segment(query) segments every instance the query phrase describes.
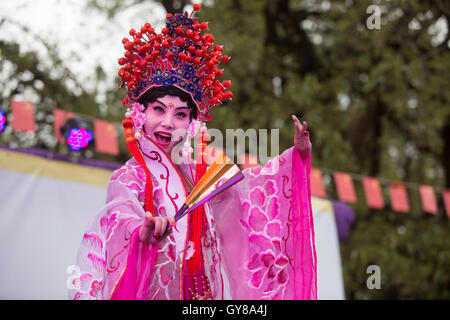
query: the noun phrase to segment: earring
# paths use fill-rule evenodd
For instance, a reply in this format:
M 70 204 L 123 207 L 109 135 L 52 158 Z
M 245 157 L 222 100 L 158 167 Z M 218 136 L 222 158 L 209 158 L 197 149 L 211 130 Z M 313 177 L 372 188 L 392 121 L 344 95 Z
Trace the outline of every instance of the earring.
M 138 141 L 141 137 L 141 131 L 146 119 L 145 113 L 143 112 L 144 108 L 144 106 L 140 104 L 135 102 L 134 104 L 133 102 L 132 108 L 127 108 L 127 113 L 126 111 L 125 115 L 127 118 L 131 118 L 133 122 L 135 134 L 135 137 Z
M 190 124 L 187 131 L 187 138 L 183 145 L 182 152 L 183 157 L 186 158 L 190 158 L 193 152 L 193 149 L 190 142 L 196 135 L 198 131 L 202 126 L 201 121 L 196 120 L 198 119 L 193 119 Z

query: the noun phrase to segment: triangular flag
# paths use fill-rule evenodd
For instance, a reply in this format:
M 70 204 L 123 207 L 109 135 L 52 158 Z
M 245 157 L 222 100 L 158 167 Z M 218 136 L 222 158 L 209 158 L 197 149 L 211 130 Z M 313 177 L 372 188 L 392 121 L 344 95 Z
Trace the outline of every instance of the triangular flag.
M 364 177 L 363 180 L 363 185 L 365 192 L 366 204 L 367 202 L 368 207 L 374 208 L 381 209 L 384 207 L 384 202 L 381 187 L 378 179 L 370 177 Z
M 65 142 L 65 138 L 61 133 L 60 128 L 65 125 L 66 120 L 70 118 L 75 116 L 75 114 L 61 109 L 55 109 L 53 110 L 54 122 L 54 134 L 57 141 L 61 142 Z
M 445 189 L 443 192 L 443 198 L 446 211 L 448 217 L 450 218 L 450 189 Z
M 408 197 L 406 189 L 405 184 L 401 182 L 391 182 L 390 187 L 391 206 L 394 211 L 401 212 L 409 212 L 410 208 L 409 206 Z
M 35 130 L 35 111 L 34 104 L 27 102 L 23 102 L 12 100 L 11 105 L 12 113 L 13 117 L 12 126 L 13 130 L 27 132 L 32 131 L 34 134 Z
M 334 175 L 335 180 L 337 188 L 338 194 L 340 200 L 343 201 L 351 203 L 355 203 L 357 200 L 354 188 L 353 181 L 350 175 L 351 174 L 340 172 L 335 172 Z
M 117 134 L 116 127 L 114 123 L 102 120 L 95 120 L 94 123 L 95 145 L 97 151 L 113 155 L 117 155 L 119 153 L 118 140 Z
M 311 193 L 313 196 L 325 198 L 326 196 L 326 191 L 324 187 L 322 175 L 321 170 L 317 168 L 312 167 L 311 170 L 311 176 L 310 174 L 311 182 Z
M 242 170 L 249 168 L 258 166 L 258 160 L 257 156 L 250 154 L 242 153 L 239 160 L 238 164 Z
M 434 214 L 436 214 L 438 210 L 436 198 L 435 193 L 433 187 L 425 185 L 420 185 L 419 188 L 422 203 L 422 207 L 423 211 Z

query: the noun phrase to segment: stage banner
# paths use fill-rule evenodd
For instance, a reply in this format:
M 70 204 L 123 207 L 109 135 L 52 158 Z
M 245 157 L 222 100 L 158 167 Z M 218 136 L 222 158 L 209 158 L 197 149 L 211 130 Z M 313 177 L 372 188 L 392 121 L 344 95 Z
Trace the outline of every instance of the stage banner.
M 438 208 L 435 194 L 434 190 L 432 186 L 424 185 L 420 185 L 419 188 L 421 198 L 422 208 L 424 212 L 427 212 L 433 214 L 437 214 L 438 210 Z
M 351 175 L 347 173 L 341 172 L 334 172 L 334 177 L 338 193 L 339 199 L 346 202 L 351 203 L 356 203 L 357 200 L 353 182 Z
M 403 182 L 397 181 L 393 181 L 395 182 L 391 182 L 389 192 L 390 190 L 391 204 L 392 210 L 394 211 L 407 213 L 410 209 L 409 205 L 408 196 L 405 184 Z
M 368 177 L 364 177 L 363 180 L 363 184 L 365 192 L 366 204 L 367 202 L 368 207 L 380 209 L 384 208 L 384 202 L 383 198 L 382 191 L 379 180 L 376 178 Z
M 447 215 L 450 219 L 450 189 L 445 189 L 443 192 L 443 199 L 446 210 Z
M 11 100 L 11 106 L 13 118 L 12 125 L 13 130 L 17 131 L 28 132 L 36 132 L 35 117 L 35 107 L 33 103 Z
M 94 124 L 95 144 L 97 151 L 108 154 L 115 155 L 119 155 L 118 136 L 116 129 L 115 124 L 112 122 L 101 120 L 95 120 Z
M 0 153 L 0 254 L 2 263 L 0 265 L 0 299 L 68 299 L 67 285 L 76 270 L 75 260 L 86 227 L 105 202 L 107 185 L 113 169 L 104 169 L 62 161 L 15 151 L 2 148 Z M 312 204 L 314 219 L 318 265 L 318 299 L 344 299 L 344 294 L 338 235 L 332 205 L 330 201 L 313 197 Z
M 326 197 L 326 191 L 324 187 L 321 169 L 312 167 L 311 170 L 311 194 L 314 196 L 324 198 Z

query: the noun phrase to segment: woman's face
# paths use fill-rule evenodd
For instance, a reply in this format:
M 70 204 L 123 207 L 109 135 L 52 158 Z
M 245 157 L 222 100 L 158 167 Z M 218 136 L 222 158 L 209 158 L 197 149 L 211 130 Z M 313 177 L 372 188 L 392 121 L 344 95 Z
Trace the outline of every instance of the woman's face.
M 145 112 L 146 116 L 146 120 L 144 124 L 144 128 L 147 135 L 151 137 L 164 151 L 170 155 L 174 146 L 181 141 L 190 123 L 190 111 L 187 102 L 182 102 L 178 96 L 166 95 L 153 102 L 148 103 L 147 108 Z

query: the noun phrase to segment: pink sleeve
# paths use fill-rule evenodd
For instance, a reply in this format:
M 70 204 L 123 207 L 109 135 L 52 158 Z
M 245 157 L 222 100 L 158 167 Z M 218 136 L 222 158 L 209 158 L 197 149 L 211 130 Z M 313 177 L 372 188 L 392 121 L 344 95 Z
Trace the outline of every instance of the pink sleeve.
M 143 192 L 145 184 L 145 173 L 141 172 L 138 164 L 131 160 L 114 172 L 108 185 L 106 204 L 95 216 L 84 234 L 77 258 L 78 275 L 74 278 L 73 287 L 69 289 L 69 297 L 73 299 L 147 299 L 147 296 L 153 264 L 155 260 L 157 249 L 139 241 L 139 229 L 142 224 L 144 215 L 143 202 Z
M 309 174 L 310 170 L 310 155 L 303 160 L 293 146 L 279 156 L 273 158 L 265 165 L 244 170 L 245 179 L 211 201 L 221 253 L 232 299 L 316 299 L 316 266 L 313 223 L 312 217 Z
M 114 290 L 111 295 L 111 300 L 146 300 L 148 299 L 150 283 L 153 266 L 155 262 L 158 250 L 158 246 L 141 242 L 139 238 L 139 231 L 142 226 L 138 226 L 133 232 L 131 236 L 126 266 Z

